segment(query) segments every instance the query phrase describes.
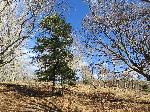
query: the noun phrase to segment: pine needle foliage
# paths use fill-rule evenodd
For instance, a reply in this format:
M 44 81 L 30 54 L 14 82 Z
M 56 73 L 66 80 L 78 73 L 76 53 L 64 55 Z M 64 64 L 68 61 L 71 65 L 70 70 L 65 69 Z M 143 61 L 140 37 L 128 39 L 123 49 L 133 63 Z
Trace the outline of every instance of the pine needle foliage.
M 54 87 L 56 83 L 60 83 L 61 85 L 66 84 L 73 84 L 76 79 L 76 75 L 69 65 L 69 62 L 73 60 L 73 55 L 70 51 L 70 47 L 73 42 L 73 39 L 71 35 L 72 28 L 70 24 L 65 22 L 65 20 L 61 17 L 59 15 L 55 14 L 55 15 L 48 16 L 43 19 L 41 23 L 41 27 L 44 32 L 44 36 L 38 37 L 36 43 L 35 47 L 32 49 L 38 54 L 35 58 L 36 60 L 40 65 L 39 71 L 38 69 L 36 73 L 37 75 L 39 80 L 46 81 L 52 81 L 53 83 L 53 87 Z

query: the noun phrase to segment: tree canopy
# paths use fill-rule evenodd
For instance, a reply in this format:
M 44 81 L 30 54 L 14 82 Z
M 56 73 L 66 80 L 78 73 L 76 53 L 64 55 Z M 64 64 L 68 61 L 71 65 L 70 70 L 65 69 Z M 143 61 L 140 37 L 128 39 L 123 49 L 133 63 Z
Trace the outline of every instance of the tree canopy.
M 149 8 L 149 4 L 145 5 L 141 5 L 141 6 L 135 3 L 124 1 L 108 1 L 108 2 L 102 0 L 97 3 L 98 4 L 93 4 L 93 3 L 89 1 L 89 5 L 91 12 L 84 20 L 83 23 L 84 28 L 88 31 L 88 34 L 84 42 L 87 46 L 87 48 L 91 48 L 100 55 L 96 56 L 103 61 L 102 57 L 101 59 L 102 54 L 109 58 L 111 62 L 115 61 L 119 62 L 120 61 L 124 63 L 123 65 L 125 68 L 125 65 L 138 73 L 142 75 L 148 80 L 150 80 L 150 38 L 149 25 L 150 19 L 149 14 L 150 10 Z
M 62 86 L 65 83 L 69 84 L 74 83 L 72 82 L 76 80 L 76 76 L 74 70 L 73 71 L 69 65 L 69 62 L 73 60 L 73 55 L 70 51 L 69 47 L 70 47 L 73 41 L 73 39 L 71 35 L 71 28 L 70 24 L 66 23 L 64 19 L 59 16 L 60 15 L 55 14 L 55 15 L 48 16 L 43 19 L 41 23 L 41 27 L 45 33 L 46 31 L 47 33 L 47 35 L 41 35 L 41 36 L 37 38 L 36 47 L 35 45 L 34 50 L 37 54 L 37 55 L 35 58 L 38 63 L 39 61 L 40 67 L 41 68 L 37 71 L 37 75 L 39 79 L 39 80 L 50 81 L 52 81 L 54 87 L 56 82 L 60 82 Z

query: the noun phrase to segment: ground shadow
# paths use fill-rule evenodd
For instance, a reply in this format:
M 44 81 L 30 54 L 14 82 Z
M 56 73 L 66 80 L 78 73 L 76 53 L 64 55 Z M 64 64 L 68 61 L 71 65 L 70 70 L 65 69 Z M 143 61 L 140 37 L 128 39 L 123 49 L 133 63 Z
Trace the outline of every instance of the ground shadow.
M 46 102 L 46 103 L 32 102 L 28 103 L 30 105 L 25 108 L 28 110 L 35 110 L 38 111 L 36 110 L 40 111 L 51 112 L 63 112 L 60 108 L 53 103 L 48 101 Z M 47 102 L 49 103 L 47 104 L 46 104 Z
M 3 86 L 7 88 L 8 89 L 2 90 L 0 92 L 7 92 L 12 91 L 16 92 L 21 95 L 25 96 L 34 97 L 46 97 L 57 96 L 61 96 L 61 94 L 55 93 L 51 93 L 53 92 L 46 90 L 48 91 L 41 91 L 36 88 L 30 87 L 26 85 L 12 84 L 4 83 L 0 83 L 0 86 Z
M 104 111 L 108 109 L 110 110 L 125 109 L 129 109 L 129 108 L 133 110 L 137 110 L 137 109 L 136 107 L 130 105 L 135 104 L 140 105 L 140 107 L 137 108 L 146 111 L 144 112 L 150 112 L 150 102 L 148 101 L 137 101 L 130 99 L 121 98 L 114 96 L 116 95 L 112 93 L 100 92 L 93 93 L 91 92 L 92 93 L 87 93 L 78 91 L 70 90 L 71 91 L 67 91 L 70 96 L 75 96 L 81 104 L 85 106 L 89 105 L 89 106 L 93 105 L 92 106 L 101 110 Z
M 77 98 L 89 99 L 94 102 L 101 102 L 103 100 L 111 102 L 124 102 L 131 103 L 146 104 L 150 104 L 150 102 L 148 101 L 134 101 L 131 99 L 120 98 L 116 97 L 114 93 L 107 93 L 105 92 L 101 93 L 99 92 L 91 94 L 89 92 L 88 94 L 84 92 L 74 91 L 68 91 L 67 90 L 68 94 L 73 95 L 79 97 Z
M 50 97 L 55 95 L 55 96 L 59 94 L 52 94 L 51 92 L 47 91 L 39 91 L 39 90 L 32 87 L 30 87 L 26 85 L 12 84 L 4 83 L 0 83 L 1 88 L 2 86 L 6 88 L 4 90 L 0 90 L 0 94 L 2 92 L 8 92 L 12 91 L 16 92 L 21 95 L 23 96 L 39 98 L 41 99 L 38 101 L 46 101 L 42 98 L 46 99 L 43 97 Z M 59 107 L 52 102 L 47 100 L 46 102 L 37 102 L 33 100 L 34 101 L 31 101 L 27 102 L 26 99 L 20 99 L 24 102 L 25 102 L 26 105 L 22 105 L 24 109 L 25 108 L 27 110 L 33 112 L 31 111 L 35 111 L 39 110 L 37 111 L 53 112 L 63 112 Z M 11 110 L 13 109 L 15 108 L 11 108 Z

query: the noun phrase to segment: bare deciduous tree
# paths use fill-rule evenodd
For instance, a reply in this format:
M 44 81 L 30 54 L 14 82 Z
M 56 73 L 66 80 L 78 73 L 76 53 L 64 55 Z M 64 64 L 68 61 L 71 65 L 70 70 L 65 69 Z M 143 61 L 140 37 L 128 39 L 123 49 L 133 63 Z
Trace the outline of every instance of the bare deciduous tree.
M 16 81 L 21 80 L 25 81 L 26 80 L 30 80 L 34 78 L 35 78 L 33 74 L 34 70 L 33 65 L 30 64 L 31 60 L 29 56 L 27 56 L 32 54 L 27 53 L 27 52 L 24 47 L 24 50 L 23 48 L 21 49 L 19 48 L 15 50 L 18 51 L 13 55 L 16 55 L 16 58 L 11 61 L 10 63 L 5 65 L 1 67 L 0 72 L 0 81 Z
M 86 30 L 91 37 L 87 36 L 84 42 L 85 42 L 88 48 L 92 48 L 97 54 L 102 61 L 105 58 L 101 58 L 101 54 L 105 54 L 104 55 L 109 57 L 111 61 L 113 60 L 118 62 L 120 61 L 124 63 L 124 67 L 127 66 L 138 73 L 145 77 L 148 80 L 150 80 L 150 34 L 149 30 L 150 26 L 149 27 L 150 19 L 150 11 L 149 4 L 145 5 L 145 4 L 138 5 L 137 3 L 133 3 L 125 1 L 110 0 L 108 1 L 100 0 L 96 3 L 91 2 L 93 1 L 88 1 L 91 12 L 88 16 L 86 16 L 83 22 L 83 25 Z
M 0 0 L 0 67 L 4 66 L 5 64 L 9 63 L 16 57 L 15 52 L 17 52 L 16 49 L 21 46 L 22 42 L 23 42 L 27 39 L 35 34 L 39 24 L 41 18 L 47 14 L 51 13 L 55 4 L 55 0 L 13 0 Z
M 26 53 L 22 50 L 27 41 L 32 37 L 34 37 L 39 30 L 39 25 L 41 18 L 42 18 L 48 14 L 52 13 L 54 11 L 54 7 L 56 3 L 56 0 L 0 0 L 0 79 L 4 81 L 7 80 L 11 81 L 29 78 L 29 76 L 27 75 L 33 76 L 33 74 L 30 74 L 28 67 L 32 64 L 29 63 L 29 58 L 30 57 L 26 58 Z M 34 67 L 30 68 L 31 69 Z

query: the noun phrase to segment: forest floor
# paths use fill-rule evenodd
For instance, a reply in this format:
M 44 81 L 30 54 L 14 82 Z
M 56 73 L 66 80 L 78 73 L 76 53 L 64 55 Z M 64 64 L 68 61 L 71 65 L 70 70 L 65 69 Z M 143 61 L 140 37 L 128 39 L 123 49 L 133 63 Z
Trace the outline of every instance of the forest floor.
M 112 88 L 107 88 L 97 87 L 97 89 L 89 85 L 77 84 L 78 85 L 72 87 L 68 85 L 64 91 L 64 95 L 62 96 L 51 95 L 50 90 L 51 86 L 47 86 L 49 85 L 45 83 L 29 82 L 31 83 L 23 82 L 15 82 L 13 83 L 7 82 L 3 83 L 0 83 L 0 112 L 150 112 L 150 92 L 143 92 L 124 89 Z

